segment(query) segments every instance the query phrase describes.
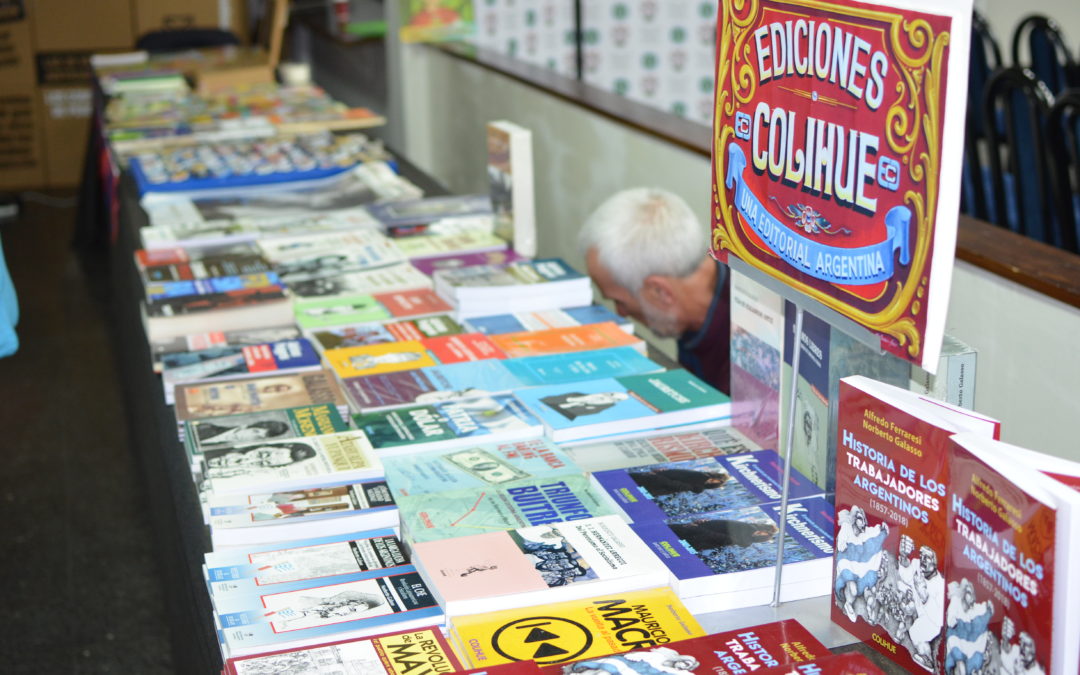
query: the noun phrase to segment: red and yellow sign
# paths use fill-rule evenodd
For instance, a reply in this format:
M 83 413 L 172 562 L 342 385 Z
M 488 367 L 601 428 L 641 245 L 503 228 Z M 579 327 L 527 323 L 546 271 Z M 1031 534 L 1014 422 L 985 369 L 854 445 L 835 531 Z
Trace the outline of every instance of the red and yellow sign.
M 720 260 L 735 256 L 880 335 L 883 349 L 934 370 L 940 349 L 955 246 L 968 36 L 967 19 L 843 0 L 721 0 L 719 20 L 713 160 L 713 252 Z

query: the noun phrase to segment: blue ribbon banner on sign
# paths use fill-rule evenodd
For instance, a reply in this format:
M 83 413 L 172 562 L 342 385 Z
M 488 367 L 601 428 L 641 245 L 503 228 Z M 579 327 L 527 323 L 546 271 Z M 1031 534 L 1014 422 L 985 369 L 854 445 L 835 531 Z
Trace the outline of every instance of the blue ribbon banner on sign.
M 854 286 L 874 284 L 889 280 L 894 274 L 893 256 L 896 250 L 900 250 L 899 263 L 906 266 L 910 263 L 909 233 L 911 213 L 906 206 L 894 206 L 885 215 L 886 237 L 881 243 L 855 248 L 846 248 L 829 246 L 803 236 L 768 212 L 761 200 L 744 181 L 743 175 L 747 162 L 744 152 L 734 141 L 728 145 L 728 169 L 725 185 L 728 189 L 735 189 L 735 206 L 748 224 L 775 255 L 806 274 L 831 283 Z

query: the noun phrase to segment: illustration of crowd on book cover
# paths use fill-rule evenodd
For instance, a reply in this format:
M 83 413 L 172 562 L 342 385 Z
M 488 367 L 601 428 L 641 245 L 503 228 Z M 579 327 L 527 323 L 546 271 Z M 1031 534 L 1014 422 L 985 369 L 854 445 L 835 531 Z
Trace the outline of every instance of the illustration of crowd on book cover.
M 346 110 L 321 90 L 269 86 L 205 97 L 189 89 L 176 60 L 97 67 L 107 91 L 104 130 L 115 165 L 135 176 L 146 223 L 126 241 L 152 368 L 161 375 L 161 402 L 173 407 L 178 441 L 159 449 L 191 474 L 190 499 L 200 507 L 211 545 L 201 569 L 223 673 L 580 673 L 594 675 L 701 673 L 876 673 L 883 664 L 934 674 L 1076 673 L 1080 667 L 1080 464 L 1001 442 L 1002 423 L 976 411 L 977 350 L 943 331 L 955 224 L 940 215 L 955 207 L 957 88 L 963 89 L 968 25 L 963 10 L 914 2 L 902 9 L 848 0 L 719 2 L 712 248 L 718 259 L 746 263 L 731 272 L 731 396 L 684 369 L 636 334 L 636 324 L 598 302 L 589 278 L 568 259 L 538 255 L 535 155 L 530 129 L 510 120 L 477 123 L 490 194 L 426 194 L 382 145 L 358 130 L 384 122 L 376 113 Z M 469 2 L 401 0 L 407 40 L 443 39 L 472 30 Z M 741 620 L 770 603 L 791 604 L 799 620 Z M 865 643 L 852 653 L 830 652 L 844 641 Z M 913 135 L 899 139 L 897 115 Z

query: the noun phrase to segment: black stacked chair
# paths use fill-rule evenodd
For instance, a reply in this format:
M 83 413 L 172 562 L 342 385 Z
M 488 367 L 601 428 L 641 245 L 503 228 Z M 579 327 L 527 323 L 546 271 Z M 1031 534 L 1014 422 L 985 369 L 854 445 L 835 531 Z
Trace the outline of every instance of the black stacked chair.
M 965 147 L 961 201 L 961 211 L 985 221 L 993 220 L 991 206 L 986 197 L 985 144 L 987 135 L 982 114 L 982 95 L 990 75 L 1003 65 L 1001 50 L 986 21 L 979 13 L 975 12 L 973 16 L 969 68 L 967 108 L 965 131 Z
M 1053 98 L 1046 86 L 1028 69 L 1012 67 L 998 70 L 988 81 L 982 104 L 983 122 L 987 135 L 992 191 L 996 224 L 1047 243 L 1056 244 L 1055 211 L 1049 159 L 1046 152 L 1045 125 Z
M 1027 67 L 1055 94 L 1071 87 L 1080 86 L 1080 82 L 1075 79 L 1078 75 L 1077 64 L 1066 44 L 1060 28 L 1056 22 L 1042 15 L 1031 15 L 1022 20 L 1014 32 L 1012 42 L 1012 65 L 1020 67 Z M 1023 45 L 1027 45 L 1028 61 L 1022 60 L 1021 52 Z
M 1080 254 L 1080 192 L 1080 88 L 1074 88 L 1064 92 L 1058 97 L 1048 113 L 1046 137 L 1052 159 L 1054 196 L 1059 228 L 1059 246 L 1070 251 Z

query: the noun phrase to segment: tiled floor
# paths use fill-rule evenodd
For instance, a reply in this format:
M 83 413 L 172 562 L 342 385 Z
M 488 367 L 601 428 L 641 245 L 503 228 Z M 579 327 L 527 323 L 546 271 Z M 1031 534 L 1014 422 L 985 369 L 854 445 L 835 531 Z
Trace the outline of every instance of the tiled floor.
M 0 361 L 0 521 L 5 545 L 0 548 L 0 574 L 4 612 L 0 612 L 0 667 L 6 673 L 172 673 L 160 582 L 154 556 L 152 531 L 144 512 L 145 497 L 127 441 L 124 413 L 104 316 L 107 305 L 102 254 L 78 255 L 69 246 L 76 211 L 69 196 L 48 205 L 26 201 L 17 222 L 0 225 L 4 249 L 20 301 L 19 352 Z

